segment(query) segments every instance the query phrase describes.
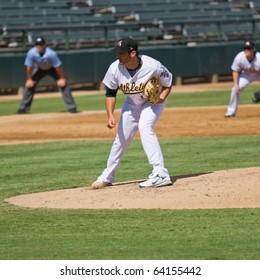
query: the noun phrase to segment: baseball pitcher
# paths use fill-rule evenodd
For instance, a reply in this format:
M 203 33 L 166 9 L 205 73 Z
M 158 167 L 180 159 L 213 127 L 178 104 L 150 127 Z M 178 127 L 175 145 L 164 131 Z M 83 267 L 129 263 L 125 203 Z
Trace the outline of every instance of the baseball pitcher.
M 123 106 L 119 123 L 117 134 L 112 146 L 109 157 L 107 161 L 107 166 L 102 173 L 92 185 L 93 188 L 101 188 L 112 185 L 115 179 L 115 174 L 124 153 L 127 148 L 132 141 L 137 131 L 139 131 L 143 148 L 152 167 L 152 172 L 149 177 L 145 182 L 140 183 L 139 187 L 143 188 L 147 188 L 171 185 L 172 182 L 168 172 L 164 165 L 164 160 L 158 139 L 154 131 L 154 126 L 165 106 L 167 99 L 172 87 L 173 78 L 171 72 L 158 61 L 148 56 L 139 54 L 137 42 L 130 38 L 123 38 L 117 44 L 114 50 L 116 52 L 117 60 L 111 64 L 105 75 L 103 82 L 106 87 L 106 98 L 107 126 L 110 130 L 116 127 L 116 121 L 114 115 L 114 111 L 117 93 L 119 89 L 127 96 Z

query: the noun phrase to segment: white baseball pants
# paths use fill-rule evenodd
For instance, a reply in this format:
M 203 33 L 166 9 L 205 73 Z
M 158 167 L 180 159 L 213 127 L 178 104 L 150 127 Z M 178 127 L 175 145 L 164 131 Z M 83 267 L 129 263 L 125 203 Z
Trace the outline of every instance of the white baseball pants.
M 238 84 L 240 91 L 240 92 L 245 88 L 251 83 L 255 81 L 260 81 L 260 75 L 252 74 L 251 74 L 247 72 L 241 72 L 240 76 L 239 77 Z M 237 111 L 239 100 L 239 98 L 240 94 L 237 94 L 235 91 L 234 87 L 232 87 L 230 98 L 230 100 L 226 114 L 229 115 L 235 115 Z
M 107 182 L 113 183 L 115 179 L 115 173 L 119 165 L 123 155 L 128 146 L 130 145 L 138 129 L 139 131 L 142 145 L 150 163 L 153 168 L 152 174 L 158 174 L 161 176 L 168 176 L 168 171 L 164 166 L 164 160 L 158 139 L 154 131 L 154 125 L 165 107 L 166 101 L 162 104 L 151 105 L 148 101 L 143 104 L 139 105 L 134 104 L 131 100 L 127 99 L 126 100 L 123 107 L 116 137 L 113 143 L 107 163 L 107 167 L 97 179 Z

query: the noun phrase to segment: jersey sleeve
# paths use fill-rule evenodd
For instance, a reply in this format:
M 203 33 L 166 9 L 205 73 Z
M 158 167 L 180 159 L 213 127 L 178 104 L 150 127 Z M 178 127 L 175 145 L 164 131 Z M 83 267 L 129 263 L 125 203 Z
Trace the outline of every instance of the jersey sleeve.
M 33 56 L 32 51 L 28 51 L 25 58 L 24 65 L 28 67 L 33 67 Z
M 232 63 L 231 68 L 232 71 L 239 72 L 242 70 L 240 66 L 241 55 L 240 53 L 236 55 Z
M 52 51 L 52 59 L 53 67 L 56 68 L 61 66 L 62 64 L 62 63 L 57 54 L 55 51 Z
M 173 80 L 173 76 L 171 72 L 163 65 L 160 63 L 158 68 L 157 71 L 158 78 L 160 82 L 161 85 L 165 87 L 169 87 L 172 86 Z
M 102 82 L 106 85 L 105 86 L 112 90 L 117 90 L 119 86 L 118 84 L 118 80 L 115 67 L 115 66 L 114 62 L 108 69 L 106 73 Z

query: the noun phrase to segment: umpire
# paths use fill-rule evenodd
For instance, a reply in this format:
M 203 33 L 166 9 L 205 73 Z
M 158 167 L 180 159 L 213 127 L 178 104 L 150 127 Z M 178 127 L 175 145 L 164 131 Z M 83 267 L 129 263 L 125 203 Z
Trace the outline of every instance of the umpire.
M 62 66 L 61 68 L 62 63 L 57 54 L 54 50 L 46 46 L 44 37 L 38 37 L 35 41 L 35 46 L 30 49 L 27 53 L 24 64 L 26 67 L 27 79 L 24 90 L 23 94 L 23 98 L 19 108 L 16 114 L 25 114 L 29 112 L 33 99 L 37 84 L 43 78 L 47 75 L 49 75 L 56 81 L 65 103 L 68 111 L 71 113 L 76 113 L 77 111 L 76 105 L 72 96 L 70 87 L 68 86 L 63 73 Z

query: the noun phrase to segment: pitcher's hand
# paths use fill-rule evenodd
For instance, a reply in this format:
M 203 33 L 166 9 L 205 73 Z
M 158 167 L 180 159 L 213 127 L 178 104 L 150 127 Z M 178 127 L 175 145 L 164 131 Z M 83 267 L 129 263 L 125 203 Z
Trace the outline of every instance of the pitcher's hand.
M 110 130 L 111 129 L 115 127 L 116 127 L 116 123 L 114 118 L 110 118 L 109 120 L 108 118 L 107 126 Z

